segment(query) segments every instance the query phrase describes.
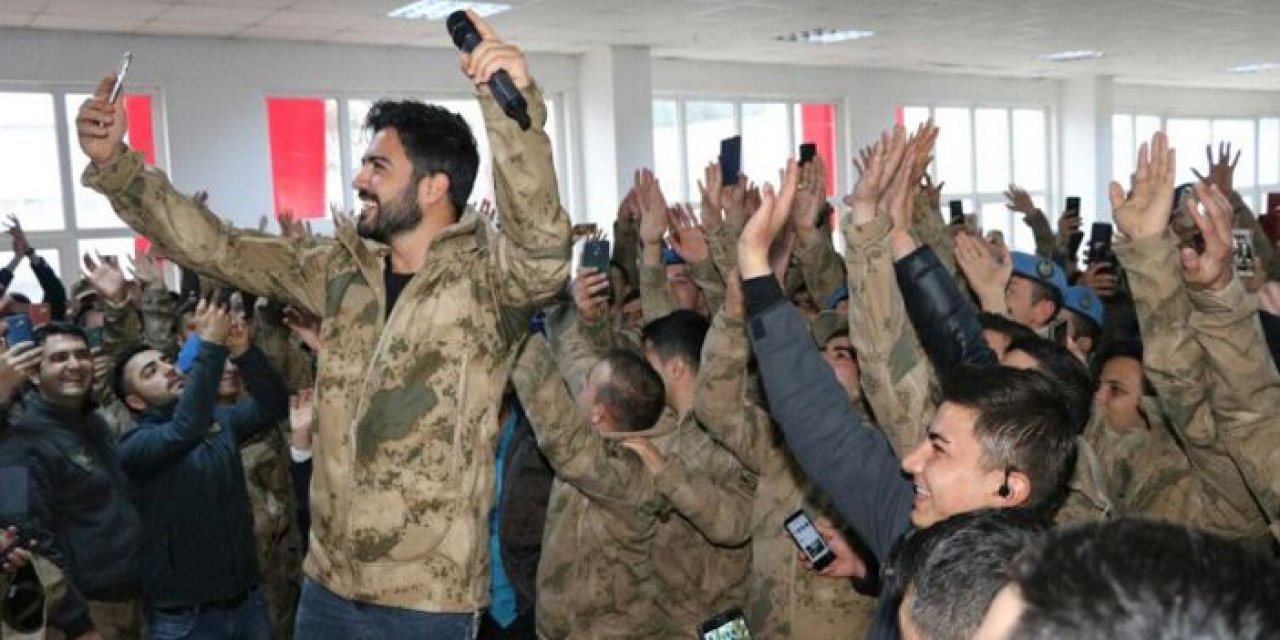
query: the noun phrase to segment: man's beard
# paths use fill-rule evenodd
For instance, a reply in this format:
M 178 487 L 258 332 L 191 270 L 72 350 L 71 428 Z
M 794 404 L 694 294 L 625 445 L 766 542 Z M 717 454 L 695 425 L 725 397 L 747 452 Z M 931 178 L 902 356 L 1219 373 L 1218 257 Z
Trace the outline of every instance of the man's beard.
M 410 185 L 394 200 L 383 202 L 380 198 L 368 191 L 358 191 L 360 197 L 371 199 L 377 207 L 376 215 L 371 219 L 360 217 L 357 223 L 357 232 L 361 236 L 388 245 L 393 237 L 415 229 L 422 220 L 422 214 L 419 209 L 415 186 Z

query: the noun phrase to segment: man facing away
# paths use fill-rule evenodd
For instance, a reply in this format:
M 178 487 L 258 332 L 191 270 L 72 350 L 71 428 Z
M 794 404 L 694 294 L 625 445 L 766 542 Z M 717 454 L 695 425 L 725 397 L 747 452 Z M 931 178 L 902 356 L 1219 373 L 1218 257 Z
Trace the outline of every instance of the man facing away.
M 364 204 L 355 224 L 340 223 L 335 239 L 316 243 L 244 233 L 222 225 L 204 205 L 178 192 L 161 172 L 143 165 L 142 155 L 122 144 L 127 119 L 122 105 L 106 102 L 114 78 L 107 77 L 81 109 L 77 122 L 81 147 L 92 160 L 83 181 L 108 197 L 122 219 L 179 263 L 249 292 L 298 307 L 323 319 L 323 341 L 316 384 L 318 425 L 311 490 L 311 538 L 295 635 L 311 639 L 358 637 L 374 628 L 384 638 L 470 638 L 477 613 L 488 604 L 487 526 L 494 490 L 499 404 L 518 340 L 526 331 L 532 310 L 551 299 L 567 277 L 571 227 L 558 198 L 543 99 L 517 47 L 503 43 L 481 19 L 470 14 L 484 42 L 463 59 L 464 71 L 477 86 L 494 157 L 495 191 L 502 232 L 493 231 L 473 212 L 464 212 L 479 161 L 473 136 L 460 116 L 422 103 L 382 101 L 374 105 L 365 123 L 374 134 L 353 184 Z M 528 103 L 532 127 L 522 131 L 491 97 L 486 83 L 499 69 L 507 72 Z

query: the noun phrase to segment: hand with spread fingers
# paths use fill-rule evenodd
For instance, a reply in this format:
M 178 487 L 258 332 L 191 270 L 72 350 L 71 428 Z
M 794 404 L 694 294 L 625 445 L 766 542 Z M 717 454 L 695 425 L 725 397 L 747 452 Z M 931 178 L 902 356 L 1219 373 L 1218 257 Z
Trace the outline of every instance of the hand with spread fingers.
M 1140 146 L 1132 190 L 1126 195 L 1122 186 L 1117 182 L 1111 182 L 1109 193 L 1115 223 L 1120 232 L 1133 241 L 1158 236 L 1168 227 L 1173 205 L 1173 190 L 1176 173 L 1176 152 L 1169 147 L 1167 135 L 1163 132 L 1157 132 L 1150 143 L 1145 143 Z
M 1026 215 L 1030 215 L 1035 213 L 1037 209 L 1034 202 L 1028 192 L 1015 184 L 1010 184 L 1008 188 L 1003 194 L 1007 201 L 1006 206 L 1008 210 Z
M 710 251 L 705 232 L 698 224 L 689 205 L 678 204 L 668 209 L 668 221 L 669 229 L 668 242 L 671 248 L 688 264 L 694 264 L 710 259 Z
M 1202 175 L 1197 169 L 1193 168 L 1192 172 L 1202 183 L 1215 185 L 1228 199 L 1234 190 L 1234 174 L 1240 158 L 1241 151 L 1237 150 L 1233 158 L 1231 154 L 1232 149 L 1230 142 L 1223 142 L 1219 144 L 1217 159 L 1214 158 L 1212 144 L 1206 145 L 1206 156 L 1209 167 L 1209 176 Z
M 881 206 L 907 150 L 907 139 L 904 127 L 899 126 L 890 131 L 885 131 L 877 142 L 861 152 L 859 159 L 854 161 L 859 177 L 853 192 L 843 200 L 850 209 L 851 221 L 856 225 L 865 225 L 874 220 L 882 211 Z
M 957 263 L 970 286 L 979 299 L 982 310 L 994 313 L 1007 313 L 1005 290 L 1013 269 L 1012 260 L 1006 249 L 1002 250 L 975 236 L 962 233 L 954 237 L 955 248 L 954 255 Z
M 103 299 L 116 303 L 122 302 L 127 296 L 125 276 L 115 257 L 98 255 L 96 261 L 87 253 L 82 256 L 85 270 L 85 277 Z
M 1184 281 L 1190 289 L 1202 291 L 1218 291 L 1229 285 L 1235 274 L 1233 256 L 1233 236 L 1232 232 L 1234 216 L 1233 208 L 1227 196 L 1220 189 L 1218 185 L 1201 182 L 1194 185 L 1194 197 L 1186 198 L 1184 205 L 1187 209 L 1187 214 L 1195 223 L 1204 238 L 1204 251 L 1199 253 L 1192 246 L 1179 249 Z M 1199 212 L 1202 204 L 1205 212 L 1202 216 Z

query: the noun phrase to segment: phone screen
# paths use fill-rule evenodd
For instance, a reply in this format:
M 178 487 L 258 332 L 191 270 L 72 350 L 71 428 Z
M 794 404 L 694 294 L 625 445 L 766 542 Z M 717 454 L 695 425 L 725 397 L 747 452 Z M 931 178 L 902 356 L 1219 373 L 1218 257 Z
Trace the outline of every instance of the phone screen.
M 808 516 L 802 512 L 798 512 L 786 520 L 786 529 L 801 550 L 815 565 L 821 560 L 830 555 L 830 551 L 825 541 Z
M 741 170 L 742 136 L 735 136 L 721 140 L 719 161 L 721 169 L 723 185 L 727 186 L 737 184 Z
M 1233 261 L 1236 274 L 1243 278 L 1250 278 L 1254 276 L 1254 251 L 1251 231 L 1247 229 L 1233 229 Z
M 699 631 L 701 640 L 751 640 L 752 636 L 744 616 L 740 609 L 733 609 L 702 624 Z
M 14 345 L 26 342 L 31 343 L 35 343 L 35 338 L 30 319 L 26 314 L 15 314 L 5 318 L 7 326 L 7 331 L 5 337 L 6 344 L 10 345 Z
M 958 200 L 949 200 L 950 224 L 958 226 L 964 224 L 964 206 L 962 201 Z
M 799 151 L 799 164 L 804 165 L 812 161 L 817 156 L 817 148 L 816 144 L 810 143 L 805 143 L 800 146 Z
M 1080 198 L 1075 196 L 1066 198 L 1066 215 L 1077 216 L 1080 214 Z

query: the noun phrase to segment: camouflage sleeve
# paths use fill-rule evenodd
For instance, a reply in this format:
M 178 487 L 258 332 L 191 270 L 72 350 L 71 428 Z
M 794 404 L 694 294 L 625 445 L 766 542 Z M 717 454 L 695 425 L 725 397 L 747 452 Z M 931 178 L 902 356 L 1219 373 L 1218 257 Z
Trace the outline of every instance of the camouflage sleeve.
M 274 299 L 282 300 L 318 315 L 323 315 L 328 253 L 326 249 L 303 251 L 301 242 L 277 237 L 262 237 L 244 233 L 219 220 L 205 207 L 177 191 L 164 173 L 153 167 L 147 167 L 140 152 L 123 147 L 111 164 L 100 167 L 91 163 L 82 176 L 82 183 L 106 196 L 121 219 L 139 234 L 148 238 L 175 262 L 230 282 L 237 288 Z
M 656 265 L 642 264 L 640 268 L 640 281 L 641 301 L 644 324 L 671 314 L 675 309 L 675 302 L 666 278 L 665 268 L 660 264 Z
M 666 458 L 663 470 L 656 475 L 657 488 L 685 518 L 712 544 L 733 547 L 745 544 L 751 537 L 751 516 L 757 482 L 756 475 L 744 468 L 734 456 L 714 442 L 711 437 L 696 424 L 689 424 L 674 436 L 681 441 Z
M 141 341 L 142 326 L 137 307 L 133 303 L 131 299 L 118 304 L 107 301 L 103 304 L 104 326 L 103 324 L 102 346 L 103 352 L 114 360 L 126 346 L 137 343 Z
M 913 222 L 914 220 L 913 232 L 919 242 L 932 248 L 935 254 L 946 269 L 957 278 L 962 278 L 957 268 L 954 256 L 954 247 L 950 231 L 940 210 L 936 209 L 923 192 L 917 192 L 914 199 Z
M 804 242 L 798 240 L 795 255 L 797 256 L 803 281 L 818 308 L 822 309 L 835 293 L 847 284 L 841 258 L 830 241 L 830 237 L 823 234 L 816 241 Z
M 1234 209 L 1234 227 L 1251 231 L 1255 255 L 1262 263 L 1267 280 L 1280 280 L 1280 259 L 1277 255 L 1275 247 L 1251 209 L 1238 192 L 1233 191 L 1230 196 Z
M 582 321 L 573 305 L 566 305 L 567 309 L 563 315 L 555 340 L 549 343 L 558 366 L 558 370 L 572 394 L 576 395 L 582 387 L 600 355 L 613 346 L 612 335 L 607 321 L 589 323 Z
M 1234 279 L 1229 287 L 1217 293 L 1193 292 L 1189 295 L 1194 307 L 1191 317 L 1197 341 L 1202 347 L 1210 378 L 1210 401 L 1220 434 L 1223 438 L 1278 534 L 1280 530 L 1275 523 L 1280 522 L 1280 411 L 1280 380 L 1257 318 L 1256 300 L 1245 292 L 1238 279 Z
M 932 366 L 920 346 L 910 325 L 897 283 L 888 237 L 891 223 L 887 216 L 880 216 L 866 226 L 846 225 L 845 234 L 847 245 L 845 256 L 849 278 L 849 323 L 850 339 L 856 351 L 862 390 L 875 417 L 875 423 L 886 434 L 898 456 L 905 456 L 918 442 L 935 409 L 936 381 Z
M 148 284 L 142 291 L 141 302 L 142 341 L 150 347 L 165 352 L 172 350 L 176 344 L 176 326 L 177 304 L 163 281 Z
M 620 266 L 626 273 L 629 281 L 633 286 L 637 286 L 638 280 L 638 270 L 640 262 L 640 241 L 636 225 L 622 224 L 615 220 L 614 229 L 614 237 L 612 261 Z
M 722 309 L 715 317 L 703 344 L 694 403 L 694 412 L 699 423 L 716 439 L 751 471 L 763 473 L 772 430 L 767 412 L 749 399 L 747 394 L 748 378 L 749 348 L 745 324 L 741 319 L 732 318 Z
M 1022 215 L 1023 222 L 1030 228 L 1033 234 L 1036 247 L 1035 251 L 1036 255 L 1051 260 L 1055 255 L 1057 240 L 1046 215 L 1041 209 L 1036 209 L 1031 213 Z
M 728 225 L 722 224 L 717 228 L 710 232 L 707 237 L 710 252 L 713 260 L 720 273 L 727 277 L 738 266 L 737 253 L 737 237 L 730 230 Z
M 276 304 L 272 303 L 255 314 L 254 342 L 267 358 L 273 370 L 279 373 L 284 379 L 288 390 L 292 393 L 314 386 L 314 364 L 309 354 L 295 341 L 289 328 L 283 325 Z
M 526 131 L 506 115 L 491 96 L 481 95 L 479 101 L 484 115 L 493 161 L 495 204 L 500 216 L 500 232 L 496 250 L 491 253 L 490 268 L 496 271 L 497 297 L 507 308 L 525 310 L 552 299 L 568 278 L 572 239 L 570 219 L 560 203 L 550 141 L 545 131 L 547 111 L 541 92 L 535 83 L 522 92 L 527 99 L 532 126 Z
M 1172 428 L 1184 442 L 1187 456 L 1206 482 L 1215 487 L 1239 513 L 1248 513 L 1253 501 L 1241 479 L 1235 463 L 1221 439 L 1209 402 L 1208 391 L 1209 379 L 1205 369 L 1205 352 L 1197 342 L 1190 324 L 1191 305 L 1181 278 L 1180 262 L 1172 233 L 1167 230 L 1158 237 L 1133 241 L 1123 240 L 1115 243 L 1115 252 L 1130 279 L 1143 345 L 1144 372 L 1154 388 Z
M 585 494 L 594 502 L 606 507 L 636 507 L 650 502 L 658 495 L 655 480 L 644 468 L 638 457 L 603 438 L 579 419 L 576 404 L 558 371 L 546 341 L 539 334 L 529 338 L 512 372 L 511 380 L 533 428 L 539 448 L 555 471 L 558 478 Z
M 714 314 L 724 303 L 726 287 L 725 281 L 712 259 L 708 259 L 690 264 L 690 276 L 693 281 L 703 292 L 706 302 L 708 313 Z

